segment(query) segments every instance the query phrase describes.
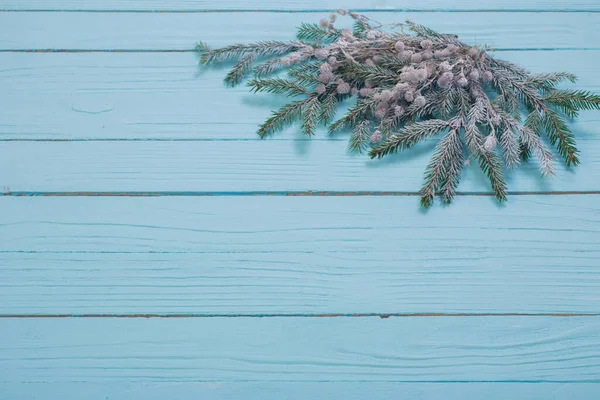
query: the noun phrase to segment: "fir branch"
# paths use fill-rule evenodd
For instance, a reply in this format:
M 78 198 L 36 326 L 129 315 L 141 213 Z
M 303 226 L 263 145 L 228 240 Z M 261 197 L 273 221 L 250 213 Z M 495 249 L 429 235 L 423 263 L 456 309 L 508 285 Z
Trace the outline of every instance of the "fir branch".
M 309 95 L 310 93 L 305 87 L 291 80 L 280 78 L 266 78 L 264 79 L 254 79 L 248 82 L 247 86 L 251 87 L 251 92 L 265 92 L 275 94 L 285 94 L 289 96 Z
M 366 39 L 366 35 L 367 33 L 371 28 L 369 24 L 366 21 L 359 19 L 354 22 L 353 27 L 353 33 L 355 37 L 363 39 Z
M 450 123 L 447 121 L 436 119 L 432 119 L 413 123 L 405 127 L 398 133 L 390 137 L 382 143 L 373 147 L 369 153 L 370 158 L 380 158 L 386 155 L 399 151 L 407 149 L 415 145 L 419 142 L 441 133 L 449 127 Z
M 541 121 L 552 145 L 556 147 L 559 153 L 565 160 L 568 166 L 573 165 L 575 166 L 579 164 L 578 151 L 576 147 L 575 139 L 563 118 L 555 111 L 547 108 L 540 116 Z
M 484 150 L 479 152 L 477 156 L 480 168 L 487 176 L 496 197 L 499 201 L 506 201 L 507 190 L 503 175 L 502 164 L 500 160 L 494 152 Z
M 374 84 L 379 85 L 388 85 L 395 84 L 398 79 L 398 74 L 392 71 L 382 67 L 373 65 L 374 66 L 352 63 L 343 68 L 343 73 L 353 76 L 355 80 L 364 81 L 369 81 Z
M 298 100 L 283 106 L 278 110 L 273 112 L 271 117 L 266 120 L 258 129 L 257 133 L 262 139 L 268 135 L 281 130 L 286 126 L 291 124 L 297 120 L 301 116 L 301 111 L 305 104 L 309 102 L 312 98 L 305 98 L 307 99 Z
M 352 12 L 340 10 L 318 24 L 301 24 L 296 41 L 265 41 L 249 44 L 239 44 L 213 49 L 201 41 L 196 46 L 201 65 L 233 60 L 234 64 L 224 81 L 231 86 L 238 84 L 251 72 L 255 75 L 248 83 L 251 91 L 303 97 L 277 109 L 257 131 L 263 137 L 299 120 L 303 134 L 313 135 L 319 123 L 329 127 L 329 134 L 351 127 L 349 149 L 359 151 L 371 146 L 369 157 L 377 158 L 412 147 L 421 141 L 442 135 L 426 171 L 421 202 L 427 208 L 437 193 L 448 203 L 455 195 L 467 149 L 487 176 L 498 200 L 506 199 L 506 185 L 503 174 L 504 165 L 509 170 L 535 154 L 543 176 L 554 174 L 554 156 L 540 138 L 545 135 L 568 165 L 577 165 L 579 161 L 574 134 L 570 131 L 566 118 L 576 118 L 580 110 L 600 110 L 600 95 L 584 90 L 558 89 L 559 85 L 577 80 L 573 74 L 562 72 L 533 74 L 517 64 L 494 58 L 487 54 L 488 47 L 470 46 L 460 41 L 456 36 L 440 33 L 411 21 L 406 22 L 413 33 L 405 33 L 401 24 L 383 25 Z M 337 29 L 334 25 L 336 18 L 347 14 L 355 20 L 353 31 Z M 356 96 L 356 101 L 340 119 L 333 121 L 341 101 Z M 280 70 L 287 70 L 288 77 L 264 78 Z M 520 117 L 524 108 L 529 112 L 524 122 Z M 393 31 L 400 26 L 401 32 Z
M 520 160 L 520 150 L 518 138 L 517 134 L 510 127 L 506 127 L 500 136 L 500 145 L 505 163 L 508 169 L 513 169 L 519 164 Z
M 319 117 L 321 110 L 321 105 L 317 97 L 316 96 L 309 98 L 309 100 L 302 105 L 301 110 L 301 123 L 302 133 L 309 136 L 313 135 L 320 117 Z
M 335 41 L 341 37 L 342 30 L 338 29 L 332 29 L 325 27 L 312 23 L 301 23 L 296 35 L 297 39 L 302 41 L 319 42 L 331 42 Z
M 459 180 L 460 170 L 462 169 L 463 157 L 462 148 L 459 135 L 457 129 L 452 129 L 437 144 L 434 155 L 426 169 L 425 176 L 425 182 L 421 190 L 421 205 L 427 208 L 431 206 L 436 192 L 443 188 L 444 195 L 444 199 L 449 202 L 454 195 Z
M 558 108 L 570 117 L 574 119 L 578 115 L 577 111 L 584 110 L 600 110 L 600 96 L 588 91 L 580 90 L 552 90 L 547 93 L 543 99 L 543 101 L 552 105 Z
M 259 78 L 267 76 L 273 73 L 282 67 L 281 58 L 275 58 L 264 62 L 254 67 L 252 71 L 255 78 Z
M 577 78 L 574 74 L 562 72 L 556 73 L 542 73 L 530 75 L 527 79 L 527 83 L 531 84 L 535 86 L 541 90 L 550 90 L 560 83 L 566 81 L 573 83 L 577 82 Z
M 427 39 L 438 41 L 445 43 L 452 44 L 459 46 L 465 45 L 459 40 L 457 35 L 439 33 L 429 28 L 422 25 L 417 24 L 410 20 L 407 20 L 407 24 L 413 32 L 415 32 L 417 36 Z
M 334 88 L 325 94 L 322 103 L 322 111 L 319 117 L 319 122 L 324 125 L 328 125 L 332 121 L 335 116 L 338 104 L 338 96 Z
M 550 176 L 555 174 L 554 163 L 554 157 L 542 142 L 538 134 L 527 126 L 519 126 L 519 131 L 522 142 L 525 146 L 528 154 L 532 149 L 540 165 L 540 169 L 543 176 Z
M 447 162 L 447 176 L 441 188 L 443 201 L 449 204 L 456 195 L 456 190 L 460 181 L 462 169 L 464 165 L 464 152 L 463 147 L 458 130 L 454 130 L 451 146 L 451 156 Z
M 363 121 L 355 125 L 352 132 L 349 143 L 349 150 L 358 152 L 362 152 L 366 147 L 370 137 L 371 132 L 369 120 L 363 120 Z
M 270 41 L 263 41 L 251 44 L 235 44 L 218 49 L 210 50 L 205 44 L 200 45 L 201 52 L 200 65 L 206 65 L 231 60 L 237 60 L 246 54 L 254 52 L 259 55 L 265 56 L 282 55 L 302 48 L 306 45 L 297 41 L 288 42 L 268 40 Z
M 358 123 L 358 122 L 369 118 L 370 115 L 375 106 L 375 102 L 371 99 L 359 99 L 356 104 L 347 111 L 346 115 L 339 119 L 335 122 L 329 127 L 329 134 L 333 134 L 335 132 L 346 128 L 351 127 Z
M 257 57 L 256 53 L 252 52 L 247 54 L 240 59 L 232 68 L 225 78 L 224 81 L 227 86 L 235 86 L 243 80 L 250 70 Z

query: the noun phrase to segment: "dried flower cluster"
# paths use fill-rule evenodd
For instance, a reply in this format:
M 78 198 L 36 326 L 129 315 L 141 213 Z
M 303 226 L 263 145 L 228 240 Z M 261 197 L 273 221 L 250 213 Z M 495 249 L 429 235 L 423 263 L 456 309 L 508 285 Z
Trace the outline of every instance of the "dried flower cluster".
M 329 126 L 330 133 L 345 129 L 351 129 L 350 148 L 359 151 L 370 147 L 369 156 L 375 158 L 409 148 L 426 139 L 441 136 L 425 174 L 425 180 L 421 193 L 421 204 L 429 207 L 437 193 L 448 203 L 454 197 L 463 166 L 473 158 L 488 177 L 498 200 L 506 200 L 506 186 L 503 176 L 504 168 L 513 168 L 534 154 L 544 175 L 554 174 L 554 156 L 541 139 L 546 138 L 568 165 L 577 165 L 579 161 L 574 139 L 566 118 L 575 118 L 580 110 L 600 109 L 600 96 L 581 90 L 564 90 L 556 87 L 563 81 L 575 82 L 576 77 L 568 73 L 531 74 L 520 66 L 493 58 L 482 48 L 465 44 L 453 35 L 439 33 L 411 21 L 388 28 L 356 13 L 340 10 L 317 24 L 301 24 L 295 42 L 268 41 L 211 49 L 202 42 L 197 45 L 202 65 L 234 60 L 234 65 L 224 80 L 230 86 L 238 84 L 251 72 L 255 76 L 248 84 L 254 92 L 280 93 L 298 98 L 278 110 L 259 127 L 258 134 L 263 137 L 299 120 L 303 132 L 311 136 L 319 123 Z M 337 29 L 334 24 L 338 15 L 348 15 L 355 20 L 353 30 Z M 356 98 L 346 115 L 333 122 L 340 101 Z M 265 77 L 287 69 L 287 77 Z M 410 33 L 403 32 L 405 27 L 410 28 Z

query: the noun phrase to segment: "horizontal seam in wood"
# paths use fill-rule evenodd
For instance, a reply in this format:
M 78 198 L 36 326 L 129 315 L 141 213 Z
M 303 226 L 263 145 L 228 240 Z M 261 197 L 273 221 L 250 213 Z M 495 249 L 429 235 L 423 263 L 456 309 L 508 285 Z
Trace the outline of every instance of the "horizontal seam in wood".
M 389 196 L 407 197 L 420 196 L 420 192 L 404 191 L 208 191 L 204 192 L 198 191 L 141 191 L 137 192 L 119 191 L 88 191 L 66 192 L 11 191 L 9 192 L 0 193 L 0 197 L 121 197 L 187 197 L 250 196 L 273 196 L 306 197 L 349 197 L 372 196 L 384 197 Z M 593 190 L 591 191 L 521 191 L 508 192 L 508 195 L 515 196 L 531 196 L 548 195 L 557 196 L 580 195 L 600 195 L 600 190 Z M 496 194 L 489 192 L 457 192 L 455 196 L 492 197 Z
M 191 313 L 179 314 L 160 314 L 154 313 L 132 314 L 112 314 L 0 314 L 0 318 L 5 319 L 16 318 L 14 319 L 42 318 L 46 319 L 59 318 L 137 318 L 145 319 L 150 318 L 345 318 L 360 318 L 377 317 L 381 319 L 385 319 L 395 317 L 503 317 L 598 317 L 600 314 L 594 313 L 332 313 L 310 314 L 293 314 L 283 313 L 261 314 L 195 314 Z
M 170 10 L 134 9 L 116 9 L 110 10 L 98 9 L 8 9 L 0 9 L 0 12 L 32 12 L 85 13 L 150 13 L 154 14 L 167 13 L 326 13 L 335 11 L 338 9 L 247 9 L 174 9 Z M 424 13 L 492 13 L 596 13 L 600 13 L 600 9 L 571 9 L 567 8 L 557 9 L 533 9 L 529 8 L 519 9 L 442 9 L 391 8 L 354 8 L 350 11 L 361 13 L 399 13 L 403 12 Z
M 130 49 L 126 48 L 120 49 L 79 49 L 57 48 L 33 49 L 23 48 L 25 49 L 0 49 L 0 53 L 191 53 L 198 52 L 194 49 Z M 600 47 L 566 47 L 562 48 L 546 47 L 534 47 L 532 48 L 494 48 L 493 51 L 500 52 L 525 52 L 548 51 L 599 51 Z

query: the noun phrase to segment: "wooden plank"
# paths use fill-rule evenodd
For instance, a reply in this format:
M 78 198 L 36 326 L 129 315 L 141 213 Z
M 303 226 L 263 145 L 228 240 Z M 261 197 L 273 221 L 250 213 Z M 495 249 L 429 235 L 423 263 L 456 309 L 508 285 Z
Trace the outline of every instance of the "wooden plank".
M 422 213 L 415 197 L 222 197 L 94 198 L 0 198 L 0 265 L 0 314 L 163 314 L 230 315 L 400 313 L 598 313 L 600 309 L 600 224 L 600 195 L 512 197 L 509 206 L 497 208 L 489 197 L 460 197 L 453 206 Z
M 449 2 L 445 0 L 426 0 L 418 2 L 406 0 L 265 0 L 250 3 L 243 0 L 229 0 L 216 2 L 207 0 L 96 0 L 88 0 L 84 1 L 76 0 L 0 0 L 0 10 L 93 10 L 136 11 L 188 11 L 192 12 L 216 10 L 329 10 L 344 7 L 356 10 L 403 10 L 408 9 L 417 10 L 458 11 L 481 10 L 509 11 L 521 10 L 556 11 L 596 11 L 600 9 L 597 2 L 593 0 L 572 0 L 567 5 L 564 1 L 556 0 L 526 0 L 522 1 L 514 0 L 505 0 L 501 4 L 493 0 L 464 0 L 453 2 Z
M 596 398 L 600 395 L 600 385 L 595 383 L 438 383 L 354 382 L 203 382 L 167 383 L 156 382 L 150 383 L 76 383 L 27 383 L 22 384 L 0 383 L 0 387 L 8 398 L 31 400 L 41 398 L 49 400 L 59 400 L 81 398 L 88 400 L 163 400 L 167 398 L 185 399 L 194 398 L 205 400 L 282 400 L 304 400 L 308 398 L 340 400 L 387 400 L 391 398 L 411 400 L 452 399 L 471 399 L 504 400 L 508 397 L 514 400 L 564 400 Z
M 350 382 L 527 382 L 600 383 L 600 318 L 581 317 L 565 318 L 541 317 L 532 318 L 522 317 L 489 318 L 481 317 L 425 318 L 275 318 L 91 319 L 4 319 L 0 321 L 0 367 L 3 382 L 11 384 L 85 382 L 173 383 L 250 381 L 275 382 L 302 382 L 307 381 Z
M 0 37 L 0 50 L 14 49 L 137 50 L 190 50 L 198 40 L 206 40 L 216 47 L 243 41 L 255 41 L 268 39 L 289 40 L 295 36 L 295 29 L 302 22 L 316 22 L 328 13 L 179 13 L 68 13 L 35 12 L 31 13 L 0 13 L 0 25 L 3 31 L 11 33 Z M 598 48 L 596 27 L 600 22 L 600 13 L 563 13 L 558 24 L 556 14 L 531 12 L 519 13 L 480 12 L 474 13 L 454 13 L 424 12 L 417 13 L 389 12 L 385 13 L 365 13 L 369 17 L 383 23 L 397 23 L 409 18 L 443 32 L 456 33 L 466 42 L 493 45 L 496 49 L 579 48 Z M 352 19 L 339 19 L 338 27 L 351 28 Z M 55 29 L 58 25 L 69 29 Z
M 4 94 L 0 124 L 0 139 L 8 140 L 17 139 L 186 139 L 203 140 L 226 139 L 257 139 L 256 129 L 275 109 L 284 104 L 286 98 L 265 94 L 250 94 L 245 86 L 227 90 L 222 83 L 226 70 L 199 70 L 195 54 L 187 53 L 168 54 L 66 53 L 54 54 L 0 53 L 0 92 Z M 600 51 L 516 51 L 497 53 L 504 59 L 520 63 L 536 72 L 563 70 L 577 74 L 581 80 L 575 87 L 600 91 Z M 573 126 L 578 138 L 598 139 L 598 112 L 582 113 L 578 123 Z M 301 137 L 296 127 L 283 134 L 277 135 L 276 139 Z M 315 135 L 317 139 L 324 139 L 327 135 L 322 130 Z
M 404 154 L 390 156 L 383 160 L 371 160 L 365 155 L 347 154 L 345 141 L 322 141 L 318 143 L 283 141 L 136 142 L 0 142 L 0 169 L 3 173 L 0 182 L 2 192 L 180 192 L 206 193 L 327 191 L 393 191 L 418 193 L 423 183 L 423 174 L 436 142 L 430 141 Z M 557 177 L 543 179 L 535 160 L 505 174 L 510 191 L 523 193 L 556 192 L 597 192 L 600 188 L 600 140 L 587 138 L 578 140 L 582 163 L 577 169 L 567 168 L 562 161 L 557 163 Z M 464 171 L 458 190 L 465 193 L 491 193 L 489 182 L 474 162 Z

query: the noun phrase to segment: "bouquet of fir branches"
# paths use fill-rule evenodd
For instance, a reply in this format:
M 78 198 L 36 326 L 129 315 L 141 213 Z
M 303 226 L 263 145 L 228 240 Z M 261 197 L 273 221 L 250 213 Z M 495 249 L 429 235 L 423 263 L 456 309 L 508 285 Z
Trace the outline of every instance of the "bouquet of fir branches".
M 294 41 L 264 41 L 212 49 L 202 42 L 197 44 L 201 65 L 234 61 L 224 83 L 231 86 L 241 83 L 248 74 L 254 75 L 248 84 L 252 91 L 285 94 L 294 99 L 278 110 L 259 127 L 258 134 L 263 138 L 298 120 L 303 134 L 312 135 L 319 124 L 328 125 L 330 133 L 346 129 L 351 131 L 349 148 L 358 151 L 368 149 L 371 159 L 410 148 L 423 140 L 440 137 L 426 172 L 420 198 L 423 206 L 429 207 L 437 193 L 449 203 L 456 192 L 463 167 L 473 158 L 487 176 L 498 200 L 506 200 L 506 185 L 502 173 L 534 155 L 544 176 L 554 174 L 555 157 L 544 142 L 554 146 L 567 165 L 577 165 L 579 161 L 574 137 L 567 123 L 568 118 L 576 118 L 580 110 L 600 109 L 600 96 L 583 90 L 570 90 L 556 87 L 563 81 L 575 82 L 576 76 L 565 72 L 533 74 L 518 65 L 491 57 L 484 48 L 465 44 L 454 35 L 440 33 L 410 21 L 388 27 L 352 12 L 341 10 L 316 24 L 302 23 Z M 348 15 L 355 20 L 353 30 L 337 29 L 334 24 L 337 15 Z M 357 98 L 343 117 L 333 121 L 339 104 L 348 98 Z M 282 70 L 287 70 L 287 77 L 276 74 Z

